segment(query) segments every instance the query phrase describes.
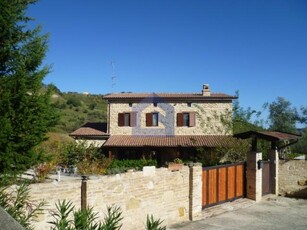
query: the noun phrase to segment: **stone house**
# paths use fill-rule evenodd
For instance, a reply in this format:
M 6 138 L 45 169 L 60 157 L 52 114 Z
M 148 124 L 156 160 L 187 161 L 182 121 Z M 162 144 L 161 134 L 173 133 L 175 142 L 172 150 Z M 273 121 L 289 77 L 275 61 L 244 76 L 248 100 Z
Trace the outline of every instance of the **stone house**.
M 232 136 L 231 122 L 232 114 L 232 100 L 237 98 L 236 97 L 221 93 L 212 93 L 208 84 L 204 84 L 201 93 L 119 93 L 109 94 L 104 96 L 108 103 L 108 120 L 104 130 L 91 130 L 89 134 L 98 132 L 103 143 L 102 147 L 108 154 L 118 158 L 129 158 L 152 157 L 157 159 L 159 164 L 163 164 L 166 161 L 170 161 L 177 157 L 184 158 L 193 158 L 197 152 L 196 149 L 200 147 L 205 148 L 212 148 L 227 143 L 229 137 Z M 88 135 L 85 130 L 86 126 L 81 128 L 70 134 L 72 137 L 91 141 L 97 137 L 97 135 Z

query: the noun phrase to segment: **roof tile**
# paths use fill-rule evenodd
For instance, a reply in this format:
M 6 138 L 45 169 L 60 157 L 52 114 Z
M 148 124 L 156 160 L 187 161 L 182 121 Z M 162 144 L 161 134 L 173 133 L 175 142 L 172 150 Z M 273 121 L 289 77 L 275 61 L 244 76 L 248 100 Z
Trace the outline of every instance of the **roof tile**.
M 109 94 L 104 96 L 105 99 L 134 99 L 155 98 L 176 99 L 204 99 L 235 99 L 236 97 L 222 93 L 213 93 L 212 92 L 210 96 L 203 96 L 202 94 L 198 93 L 116 93 L 112 94 Z
M 103 123 L 99 122 L 95 123 L 91 122 L 89 122 L 85 124 L 84 125 L 68 135 L 72 136 L 76 136 L 74 137 L 81 136 L 107 136 L 107 123 Z
M 144 146 L 152 147 L 202 147 L 200 146 L 207 147 L 214 147 L 222 145 L 226 145 L 230 142 L 232 138 L 231 136 L 215 135 L 195 135 L 173 136 L 138 136 L 120 135 L 116 135 L 110 137 L 104 145 L 104 147 L 146 147 Z

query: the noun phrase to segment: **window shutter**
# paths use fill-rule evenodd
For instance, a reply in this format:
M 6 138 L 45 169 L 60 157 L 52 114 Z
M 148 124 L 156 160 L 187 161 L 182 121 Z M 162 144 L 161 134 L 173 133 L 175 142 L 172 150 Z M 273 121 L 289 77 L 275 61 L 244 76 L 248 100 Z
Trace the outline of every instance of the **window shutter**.
M 147 128 L 148 126 L 152 126 L 152 113 L 146 113 L 146 124 Z
M 183 125 L 183 113 L 177 113 L 177 125 L 178 127 L 182 127 Z
M 118 116 L 118 126 L 124 126 L 124 113 L 119 113 Z
M 195 125 L 196 120 L 195 116 L 195 112 L 190 112 L 189 115 L 189 127 L 194 127 Z
M 135 127 L 136 125 L 137 116 L 137 112 L 131 112 L 130 115 L 130 125 L 131 127 Z

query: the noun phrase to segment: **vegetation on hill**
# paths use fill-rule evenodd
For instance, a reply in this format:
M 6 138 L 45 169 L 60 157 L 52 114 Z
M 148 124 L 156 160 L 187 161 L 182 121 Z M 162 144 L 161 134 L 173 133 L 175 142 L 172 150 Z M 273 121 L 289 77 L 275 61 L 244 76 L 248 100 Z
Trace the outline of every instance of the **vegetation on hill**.
M 51 84 L 47 87 L 53 89 L 54 93 L 52 96 L 52 102 L 54 106 L 57 110 L 60 115 L 60 119 L 57 125 L 53 129 L 52 131 L 62 133 L 70 133 L 81 126 L 87 122 L 107 122 L 107 105 L 106 101 L 102 97 L 102 95 L 97 95 L 83 94 L 74 92 L 62 93 L 57 87 Z

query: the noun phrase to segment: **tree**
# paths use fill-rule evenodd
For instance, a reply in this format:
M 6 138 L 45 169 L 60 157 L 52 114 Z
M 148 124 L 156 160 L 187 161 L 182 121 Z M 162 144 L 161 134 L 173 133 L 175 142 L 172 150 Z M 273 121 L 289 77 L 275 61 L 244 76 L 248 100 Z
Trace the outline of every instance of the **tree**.
M 293 152 L 301 154 L 307 154 L 307 128 L 306 128 L 302 131 L 302 135 L 297 144 L 293 145 Z
M 268 120 L 270 125 L 270 129 L 273 130 L 277 130 L 283 132 L 290 132 L 295 133 L 296 131 L 296 124 L 299 120 L 298 113 L 296 108 L 291 106 L 291 103 L 282 97 L 278 97 L 275 101 L 270 104 L 265 104 L 264 107 L 268 107 L 269 111 Z
M 232 117 L 233 131 L 234 134 L 248 131 L 253 130 L 255 130 L 254 131 L 263 129 L 262 126 L 262 121 L 258 119 L 260 118 L 261 112 L 254 110 L 250 107 L 246 109 L 240 106 L 238 98 L 233 101 L 233 113 Z M 236 96 L 239 97 L 239 93 L 240 92 L 236 91 Z
M 41 66 L 47 50 L 47 35 L 41 35 L 41 29 L 39 26 L 32 29 L 27 28 L 27 23 L 33 19 L 25 15 L 26 10 L 30 4 L 34 4 L 37 0 L 1 0 L 0 5 L 0 103 L 0 174 L 16 174 L 38 163 L 41 158 L 41 154 L 35 153 L 34 147 L 43 141 L 48 128 L 54 125 L 57 117 L 50 100 L 51 94 L 51 90 L 42 90 L 42 80 L 47 75 L 50 70 L 50 66 Z

